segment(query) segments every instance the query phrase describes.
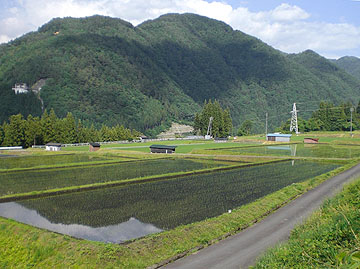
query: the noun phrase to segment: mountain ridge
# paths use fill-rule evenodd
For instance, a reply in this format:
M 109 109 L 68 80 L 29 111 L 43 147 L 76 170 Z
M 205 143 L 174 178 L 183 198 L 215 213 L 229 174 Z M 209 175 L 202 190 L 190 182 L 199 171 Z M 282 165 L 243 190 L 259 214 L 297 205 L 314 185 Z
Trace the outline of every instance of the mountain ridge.
M 11 113 L 22 112 L 25 116 L 30 113 L 40 115 L 36 97 L 15 96 L 11 91 L 12 85 L 19 82 L 27 82 L 30 86 L 41 78 L 47 78 L 47 82 L 41 91 L 41 96 L 47 109 L 53 108 L 59 116 L 65 116 L 68 110 L 87 125 L 94 124 L 98 126 L 104 123 L 108 125 L 123 124 L 127 127 L 143 131 L 158 132 L 171 121 L 190 123 L 206 99 L 217 99 L 224 108 L 230 108 L 235 126 L 239 126 L 245 119 L 252 119 L 261 131 L 264 127 L 265 112 L 269 112 L 269 124 L 274 127 L 287 118 L 293 102 L 317 102 L 316 106 L 322 100 L 329 100 L 336 103 L 350 100 L 356 104 L 360 95 L 360 80 L 353 77 L 329 61 L 314 52 L 309 51 L 298 54 L 285 54 L 269 46 L 260 40 L 232 28 L 225 23 L 194 14 L 168 14 L 135 26 L 123 20 L 98 15 L 79 19 L 70 18 L 54 19 L 33 32 L 0 47 L 0 95 L 1 99 L 0 120 L 4 122 Z
M 349 73 L 350 74 L 359 79 L 360 79 L 360 58 L 359 58 L 352 56 L 345 56 L 336 60 L 332 60 L 332 62 L 336 64 L 339 67 L 343 69 Z

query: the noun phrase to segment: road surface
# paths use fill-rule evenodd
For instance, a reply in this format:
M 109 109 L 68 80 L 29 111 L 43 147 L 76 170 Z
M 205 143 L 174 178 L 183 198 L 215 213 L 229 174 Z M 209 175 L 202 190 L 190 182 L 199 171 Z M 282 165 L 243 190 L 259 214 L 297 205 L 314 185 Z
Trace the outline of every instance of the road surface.
M 326 181 L 317 187 L 309 191 L 290 203 L 275 212 L 260 222 L 237 234 L 208 247 L 203 249 L 196 253 L 185 257 L 165 266 L 165 268 L 190 268 L 194 269 L 201 268 L 219 268 L 223 269 L 238 268 L 247 268 L 254 263 L 256 258 L 269 247 L 270 247 L 281 241 L 287 240 L 292 229 L 312 212 L 320 206 L 325 199 L 341 189 L 344 183 L 348 182 L 355 177 L 360 177 L 360 163 L 354 167 Z

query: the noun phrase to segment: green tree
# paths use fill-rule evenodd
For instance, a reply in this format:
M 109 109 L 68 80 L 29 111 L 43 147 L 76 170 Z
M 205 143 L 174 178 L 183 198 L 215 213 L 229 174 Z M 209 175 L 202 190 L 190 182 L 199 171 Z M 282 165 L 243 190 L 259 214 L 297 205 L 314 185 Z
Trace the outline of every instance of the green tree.
M 237 135 L 240 136 L 247 136 L 251 134 L 251 131 L 253 127 L 253 122 L 250 120 L 245 120 L 241 125 L 239 129 L 238 130 Z
M 307 122 L 306 120 L 305 129 L 306 132 L 314 131 L 318 131 L 322 128 L 320 127 L 321 125 L 321 121 L 318 119 L 314 118 L 310 118 Z
M 96 129 L 93 124 L 89 127 L 91 128 L 84 128 L 84 136 L 85 142 L 97 142 L 104 141 L 101 137 L 100 131 L 96 130 Z
M 225 136 L 231 134 L 233 127 L 232 121 L 229 109 L 225 109 L 223 113 L 224 128 L 223 129 L 223 136 Z
M 61 127 L 59 130 L 59 131 L 61 138 L 60 142 L 62 143 L 69 144 L 75 143 L 77 140 L 77 131 L 75 118 L 73 116 L 71 112 L 68 112 L 66 118 L 62 119 L 61 122 Z
M 33 117 L 32 115 L 28 115 L 25 126 L 25 146 L 28 147 L 38 144 L 42 144 L 42 130 L 41 126 L 40 119 L 39 117 Z
M 114 138 L 113 134 L 112 129 L 105 125 L 102 125 L 102 128 L 100 130 L 100 140 L 105 142 L 106 141 L 114 141 L 114 139 L 112 138 Z
M 3 125 L 0 125 L 0 144 L 1 146 L 4 139 L 4 129 Z
M 25 130 L 26 126 L 25 125 L 25 121 L 22 115 L 21 114 L 17 114 L 17 115 L 10 116 L 9 122 L 10 123 L 5 125 L 4 132 L 3 146 L 25 146 Z
M 58 119 L 53 109 L 52 108 L 49 115 L 46 110 L 44 112 L 41 118 L 41 125 L 43 137 L 43 143 L 45 144 L 51 142 L 56 142 L 58 135 L 56 132 L 56 126 Z
M 195 115 L 194 124 L 194 130 L 202 135 L 206 135 L 209 123 L 211 117 L 213 118 L 211 132 L 212 136 L 217 137 L 223 137 L 227 136 L 231 133 L 232 127 L 232 121 L 229 109 L 223 110 L 217 100 L 213 101 L 213 104 L 211 100 L 204 102 L 203 110 Z
M 86 136 L 87 128 L 83 126 L 81 121 L 79 118 L 76 127 L 76 142 L 79 143 L 83 143 L 88 142 L 86 138 Z

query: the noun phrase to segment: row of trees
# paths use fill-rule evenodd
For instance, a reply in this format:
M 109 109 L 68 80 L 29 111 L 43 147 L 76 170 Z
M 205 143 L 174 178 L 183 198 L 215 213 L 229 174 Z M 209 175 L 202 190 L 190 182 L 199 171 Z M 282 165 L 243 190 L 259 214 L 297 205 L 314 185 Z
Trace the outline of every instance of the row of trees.
M 355 110 L 350 102 L 341 104 L 342 105 L 336 106 L 329 102 L 321 102 L 318 110 L 314 111 L 310 119 L 309 120 L 305 120 L 301 118 L 298 118 L 298 127 L 300 132 L 319 131 L 350 131 L 351 125 L 351 110 L 353 107 L 352 118 L 352 129 L 355 130 L 360 129 L 360 105 L 358 105 Z M 289 132 L 290 124 L 290 119 L 283 124 L 275 131 L 285 132 Z
M 70 111 L 65 118 L 58 118 L 52 109 L 49 114 L 46 110 L 41 117 L 34 117 L 30 114 L 26 119 L 20 114 L 14 115 L 9 118 L 9 122 L 4 122 L 0 127 L 0 145 L 5 146 L 18 146 L 29 147 L 33 145 L 45 144 L 49 142 L 55 142 L 67 144 L 75 143 L 111 141 L 127 140 L 131 140 L 141 135 L 138 131 L 128 129 L 121 125 L 117 125 L 113 127 L 102 125 L 101 129 L 96 129 L 94 126 L 88 127 L 83 126 L 80 120 L 76 120 Z
M 215 137 L 226 137 L 231 134 L 232 128 L 232 121 L 229 109 L 223 110 L 216 99 L 213 103 L 210 99 L 208 102 L 205 101 L 203 108 L 201 112 L 196 114 L 194 122 L 194 127 L 195 131 L 202 135 L 206 135 L 209 124 L 210 117 L 213 117 L 211 131 L 211 135 Z

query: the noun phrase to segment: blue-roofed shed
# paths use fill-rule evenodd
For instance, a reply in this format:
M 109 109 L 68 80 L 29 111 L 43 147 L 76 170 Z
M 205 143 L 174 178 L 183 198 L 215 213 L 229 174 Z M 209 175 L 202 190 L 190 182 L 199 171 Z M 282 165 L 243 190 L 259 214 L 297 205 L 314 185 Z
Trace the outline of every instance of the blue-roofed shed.
M 273 133 L 269 133 L 268 135 L 267 133 L 266 140 L 268 141 L 285 142 L 290 142 L 290 139 L 292 135 L 290 134 L 281 134 Z

